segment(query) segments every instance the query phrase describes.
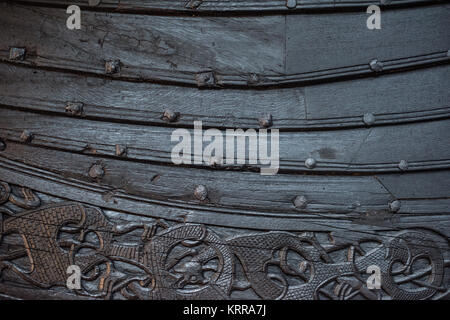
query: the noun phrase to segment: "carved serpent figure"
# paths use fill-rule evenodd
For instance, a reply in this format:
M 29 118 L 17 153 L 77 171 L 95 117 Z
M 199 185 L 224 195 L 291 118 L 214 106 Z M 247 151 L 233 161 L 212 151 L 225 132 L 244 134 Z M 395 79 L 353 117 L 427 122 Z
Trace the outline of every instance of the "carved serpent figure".
M 147 252 L 150 257 L 150 262 L 155 274 L 156 287 L 152 294 L 152 299 L 226 299 L 230 293 L 232 278 L 232 256 L 227 245 L 215 234 L 207 230 L 204 226 L 191 224 L 176 226 L 158 235 L 153 238 Z M 177 245 L 185 248 L 175 259 L 170 259 L 170 253 Z M 212 259 L 217 259 L 217 266 L 209 268 L 204 266 Z M 214 272 L 208 279 L 204 279 L 203 273 L 209 269 Z M 189 289 L 183 289 L 190 284 L 196 287 Z M 191 249 L 203 245 L 206 246 L 197 250 Z M 191 257 L 186 261 L 181 261 L 183 257 Z M 181 265 L 178 269 L 173 266 L 178 263 Z
M 352 252 L 346 261 L 335 262 L 312 233 L 295 234 L 286 232 L 270 232 L 250 234 L 223 239 L 202 224 L 181 224 L 170 227 L 162 223 L 150 226 L 137 223 L 118 225 L 109 221 L 99 208 L 70 202 L 50 205 L 16 214 L 4 209 L 5 217 L 1 222 L 1 236 L 16 233 L 20 235 L 25 249 L 8 252 L 0 256 L 0 277 L 2 270 L 10 270 L 28 282 L 39 287 L 66 286 L 67 267 L 74 264 L 80 267 L 84 281 L 98 280 L 97 293 L 82 289 L 78 293 L 93 297 L 110 298 L 119 291 L 126 299 L 230 299 L 235 279 L 235 262 L 240 261 L 251 288 L 263 299 L 318 299 L 321 293 L 331 298 L 338 298 L 323 288 L 335 281 L 341 290 L 347 284 L 366 298 L 375 299 L 377 295 L 364 288 L 364 275 L 369 265 L 378 265 L 382 274 L 382 288 L 393 299 L 427 299 L 438 293 L 448 290 L 443 283 L 446 263 L 432 235 L 421 231 L 401 231 L 377 247 L 358 257 Z M 141 239 L 132 245 L 122 245 L 115 237 L 140 228 L 144 229 Z M 138 276 L 118 272 L 114 267 L 115 262 L 125 263 L 137 267 L 142 273 Z M 428 261 L 429 267 L 416 274 L 413 266 L 421 259 Z M 16 258 L 24 256 L 29 259 L 29 269 L 14 263 Z M 88 242 L 89 235 L 95 235 L 96 242 Z M 413 283 L 417 288 L 406 287 L 404 283 Z M 286 278 L 296 278 L 298 282 L 292 283 Z M 296 260 L 291 259 L 292 251 L 297 256 Z M 90 249 L 90 253 L 81 253 L 85 248 Z M 277 268 L 278 272 L 270 271 L 273 266 Z M 72 236 L 60 237 L 64 233 Z M 100 271 L 101 264 L 107 266 Z M 160 225 L 164 230 L 158 232 Z
M 252 287 L 258 295 L 265 299 L 317 299 L 319 290 L 330 282 L 353 275 L 360 279 L 360 275 L 366 273 L 367 266 L 376 265 L 381 269 L 382 277 L 381 286 L 393 299 L 412 300 L 426 299 L 441 291 L 445 291 L 445 287 L 440 287 L 444 273 L 444 262 L 442 254 L 430 236 L 423 232 L 409 231 L 403 231 L 396 235 L 391 241 L 372 250 L 360 258 L 351 255 L 348 262 L 334 263 L 324 252 L 313 236 L 295 236 L 291 234 L 282 232 L 272 232 L 265 234 L 258 234 L 235 238 L 229 242 L 237 256 L 241 260 Z M 429 272 L 430 276 L 428 282 L 418 282 L 411 270 L 414 262 L 421 258 L 427 259 L 431 265 Z M 285 275 L 289 275 L 300 278 L 306 283 L 299 285 L 290 286 L 284 278 L 277 277 L 279 284 L 271 280 L 272 276 L 267 274 L 267 267 L 271 264 L 278 265 Z M 423 287 L 415 289 L 402 288 L 395 280 L 393 276 L 405 273 L 410 273 L 411 280 Z M 288 250 L 293 250 L 305 259 L 297 269 L 290 267 L 287 262 L 287 254 Z M 374 298 L 374 295 L 361 290 L 362 294 L 368 298 Z M 393 265 L 399 263 L 404 264 L 402 268 L 395 271 Z M 279 257 L 274 259 L 275 251 L 280 251 Z M 309 268 L 309 275 L 305 272 Z M 363 287 L 359 284 L 354 287 Z
M 105 292 L 99 296 L 109 295 L 112 288 L 106 288 L 105 284 L 109 283 L 113 286 L 114 282 L 107 282 L 111 267 L 111 260 L 124 261 L 136 265 L 150 273 L 142 264 L 141 246 L 124 246 L 113 242 L 113 235 L 120 233 L 114 224 L 108 221 L 101 211 L 96 208 L 76 203 L 64 203 L 53 205 L 11 216 L 3 221 L 2 234 L 18 233 L 22 238 L 24 243 L 25 251 L 20 250 L 0 257 L 0 268 L 11 270 L 27 281 L 39 287 L 48 288 L 55 286 L 65 286 L 67 279 L 67 268 L 71 265 L 79 266 L 83 275 L 91 271 L 102 277 L 98 289 Z M 18 257 L 22 254 L 28 257 L 30 266 L 28 270 L 7 260 Z M 96 244 L 85 243 L 86 236 L 93 232 L 98 240 Z M 108 264 L 106 274 L 100 275 L 96 269 L 102 263 Z M 75 238 L 58 239 L 62 231 L 75 235 Z M 84 254 L 78 252 L 84 248 L 94 249 L 94 253 Z M 83 279 L 89 279 L 86 275 Z

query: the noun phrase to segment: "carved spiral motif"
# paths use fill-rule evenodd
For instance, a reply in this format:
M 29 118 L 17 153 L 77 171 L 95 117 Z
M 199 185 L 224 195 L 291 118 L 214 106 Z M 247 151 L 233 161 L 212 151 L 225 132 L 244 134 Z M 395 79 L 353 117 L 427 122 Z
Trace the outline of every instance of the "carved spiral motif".
M 17 233 L 23 238 L 24 249 L 0 254 L 0 270 L 11 272 L 37 287 L 48 288 L 55 286 L 65 286 L 67 278 L 66 270 L 69 265 L 77 264 L 81 269 L 83 283 L 88 285 L 75 293 L 95 298 L 113 298 L 116 294 L 129 299 L 229 299 L 234 290 L 251 290 L 262 299 L 345 299 L 358 296 L 368 299 L 379 299 L 388 295 L 393 299 L 413 300 L 434 298 L 438 294 L 445 296 L 450 291 L 444 280 L 449 264 L 437 242 L 447 243 L 448 239 L 422 231 L 405 230 L 396 234 L 388 241 L 376 241 L 376 245 L 366 252 L 359 247 L 359 256 L 355 255 L 359 240 L 351 244 L 339 244 L 338 250 L 349 250 L 346 259 L 337 259 L 319 241 L 314 233 L 265 232 L 235 236 L 227 239 L 222 238 L 204 225 L 192 224 L 168 225 L 157 221 L 154 225 L 132 224 L 118 225 L 108 220 L 100 209 L 73 202 L 62 202 L 15 214 L 0 215 L 0 247 L 3 234 Z M 378 265 L 382 276 L 381 290 L 375 292 L 367 289 L 364 276 L 368 267 Z M 142 228 L 143 233 L 135 243 L 124 243 L 116 238 Z M 9 184 L 0 182 L 2 200 L 7 196 L 11 201 Z M 29 268 L 15 264 L 14 259 L 29 257 Z M 28 205 L 37 202 L 32 193 L 23 190 Z M 242 267 L 241 280 L 237 279 L 236 269 L 239 263 Z
M 174 227 L 156 236 L 152 242 L 148 252 L 150 256 L 150 262 L 155 275 L 156 287 L 152 294 L 152 299 L 224 299 L 229 295 L 232 279 L 232 256 L 226 244 L 216 235 L 201 225 L 192 225 L 188 224 Z M 208 267 L 208 263 L 212 260 L 217 260 L 216 266 Z M 175 249 L 180 249 L 174 258 L 172 254 Z M 209 276 L 205 275 L 206 271 L 213 271 Z
M 0 204 L 2 204 L 8 201 L 11 191 L 11 189 L 8 183 L 4 182 L 0 182 Z
M 392 299 L 405 300 L 420 300 L 429 298 L 435 294 L 442 282 L 444 274 L 444 264 L 443 257 L 435 242 L 427 234 L 411 231 L 407 231 L 398 236 L 390 243 L 388 255 L 389 261 L 383 283 L 383 288 L 391 295 Z M 414 263 L 420 259 L 427 259 L 430 265 L 430 274 L 425 284 L 422 280 L 416 280 L 420 276 L 415 276 L 413 268 Z M 420 285 L 420 288 L 402 288 L 394 279 L 394 274 L 401 274 L 407 277 L 405 281 Z M 394 268 L 394 264 L 401 264 L 400 268 Z

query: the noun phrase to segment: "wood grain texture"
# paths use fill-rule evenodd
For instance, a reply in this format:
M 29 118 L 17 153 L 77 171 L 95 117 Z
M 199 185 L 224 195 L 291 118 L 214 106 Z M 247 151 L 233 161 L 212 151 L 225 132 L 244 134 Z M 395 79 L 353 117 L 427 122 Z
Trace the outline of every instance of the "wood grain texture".
M 368 1 L 274 0 L 102 0 L 94 7 L 85 0 L 23 0 L 0 4 L 0 193 L 0 300 L 17 299 L 323 299 L 417 300 L 450 298 L 450 105 L 449 5 L 426 0 L 382 1 L 382 29 L 369 31 L 366 27 Z M 271 113 L 270 129 L 280 129 L 280 171 L 274 176 L 260 174 L 260 164 L 248 163 L 252 147 L 246 147 L 245 164 L 194 164 L 175 165 L 171 160 L 171 134 L 178 129 L 192 134 L 194 121 L 203 121 L 203 135 L 209 127 L 224 135 L 227 128 L 259 129 L 258 118 Z M 82 5 L 82 30 L 72 31 L 65 27 L 67 5 Z M 375 292 L 366 289 L 367 269 L 375 265 L 382 270 L 381 289 Z M 76 291 L 67 289 L 68 265 L 80 266 L 83 288 Z M 120 60 L 118 72 L 109 74 L 104 62 Z M 167 109 L 177 113 L 170 122 L 162 116 Z M 376 58 L 381 64 L 368 66 Z
M 45 297 L 45 293 L 53 298 L 74 299 L 81 297 L 112 299 L 174 299 L 178 298 L 209 299 L 219 289 L 208 290 L 182 291 L 174 289 L 170 281 L 179 273 L 184 274 L 184 269 L 177 268 L 168 277 L 164 276 L 172 270 L 173 263 L 166 263 L 175 247 L 199 248 L 198 244 L 207 245 L 196 257 L 207 260 L 210 269 L 216 269 L 224 291 L 218 298 L 247 299 L 275 299 L 279 292 L 265 275 L 267 266 L 259 261 L 268 259 L 275 264 L 273 252 L 287 250 L 292 254 L 283 259 L 299 263 L 296 252 L 305 254 L 307 263 L 314 268 L 309 281 L 298 285 L 289 285 L 287 294 L 283 295 L 282 299 L 330 299 L 337 300 L 345 294 L 347 299 L 358 298 L 358 289 L 343 294 L 340 290 L 326 290 L 322 285 L 340 277 L 365 273 L 368 266 L 381 264 L 386 295 L 394 299 L 445 299 L 449 292 L 446 286 L 450 266 L 448 232 L 441 226 L 448 226 L 447 216 L 431 216 L 419 225 L 416 217 L 399 216 L 393 219 L 377 215 L 367 219 L 334 221 L 330 219 L 313 220 L 309 223 L 298 225 L 296 232 L 253 230 L 249 228 L 235 229 L 219 226 L 170 221 L 136 216 L 113 210 L 107 210 L 73 201 L 68 201 L 23 187 L 22 191 L 41 201 L 32 210 L 22 211 L 10 201 L 3 203 L 1 208 L 15 214 L 4 221 L 4 231 L 0 251 L 0 255 L 4 264 L 0 292 L 9 299 L 16 297 L 28 297 L 35 292 L 37 298 Z M 415 274 L 407 273 L 395 283 L 405 283 L 418 276 L 429 275 L 434 287 L 420 283 L 426 289 L 410 291 L 387 285 L 392 276 L 389 270 L 392 263 L 400 258 L 394 251 L 399 248 L 409 249 L 411 259 L 424 258 L 429 264 L 415 266 Z M 101 281 L 116 284 L 85 286 L 74 293 L 66 289 L 66 268 L 75 262 L 83 272 L 104 264 L 112 261 L 106 272 L 83 278 L 83 284 L 94 283 L 102 275 Z M 70 246 L 73 230 L 68 236 L 67 223 L 79 220 L 80 247 L 90 247 L 90 251 L 71 249 L 72 256 L 60 249 Z M 122 289 L 134 281 L 140 281 L 141 287 L 134 286 L 130 293 Z M 362 298 L 377 300 L 378 296 L 362 291 Z M 20 186 L 2 182 L 3 186 L 17 190 Z M 297 233 L 308 229 L 316 221 L 316 227 L 312 231 Z M 174 263 L 184 265 L 177 254 Z M 281 275 L 292 273 L 283 268 Z M 217 270 L 214 261 L 215 256 L 219 260 Z M 249 288 L 244 291 L 242 285 L 247 283 Z M 184 247 L 184 239 L 191 241 Z M 28 242 L 34 244 L 26 250 Z M 129 265 L 134 266 L 130 275 Z M 266 284 L 271 290 L 260 284 Z M 94 232 L 95 237 L 88 237 Z M 245 273 L 249 280 L 243 278 Z
M 310 132 L 280 132 L 279 143 L 280 169 L 296 172 L 320 172 L 325 171 L 350 173 L 359 172 L 400 172 L 399 166 L 400 160 L 407 160 L 409 171 L 420 170 L 450 168 L 450 151 L 447 147 L 450 136 L 450 119 L 430 122 L 349 130 Z M 179 139 L 172 141 L 173 128 L 102 122 L 75 118 L 36 114 L 2 108 L 0 112 L 0 135 L 6 140 L 20 142 L 22 132 L 27 129 L 33 136 L 32 144 L 52 148 L 58 148 L 73 152 L 109 156 L 115 156 L 116 145 L 127 147 L 126 159 L 158 162 L 172 165 L 171 153 Z M 267 166 L 249 162 L 252 151 L 258 156 L 258 145 L 253 146 L 247 141 L 246 153 L 236 155 L 234 163 L 224 163 L 217 168 L 255 169 Z M 305 161 L 309 158 L 313 158 L 318 162 L 313 171 L 305 167 Z M 222 131 L 224 158 L 230 156 L 226 154 L 226 139 L 227 131 Z M 197 154 L 192 147 L 188 151 L 192 160 L 202 154 Z M 203 157 L 204 161 L 194 165 L 209 166 L 209 160 Z M 190 146 L 194 145 L 194 130 L 189 130 L 191 138 Z M 202 131 L 203 138 L 208 135 L 208 131 Z M 203 145 L 203 149 L 210 143 L 205 141 Z M 242 158 L 246 164 L 237 163 Z M 272 145 L 269 138 L 266 145 Z
M 235 13 L 242 13 L 289 12 L 299 12 L 317 10 L 325 10 L 330 11 L 342 9 L 357 9 L 366 8 L 370 5 L 375 4 L 379 5 L 383 9 L 395 8 L 401 6 L 409 6 L 421 4 L 428 4 L 436 2 L 432 0 L 396 0 L 387 2 L 381 1 L 378 3 L 375 1 L 357 0 L 335 1 L 324 0 L 326 1 L 312 0 L 296 1 L 295 6 L 291 5 L 288 6 L 286 0 L 199 0 L 147 0 L 143 1 L 131 0 L 103 0 L 95 5 L 90 5 L 87 0 L 80 1 L 60 0 L 25 0 L 15 1 L 13 2 L 36 4 L 43 4 L 51 6 L 68 6 L 73 4 L 78 5 L 85 10 L 113 10 L 119 12 L 146 13 L 184 13 L 189 14 L 216 13 L 220 14 Z
M 289 228 L 290 219 L 325 218 L 363 218 L 367 213 L 391 216 L 387 204 L 397 198 L 403 204 L 395 216 L 404 214 L 424 217 L 428 214 L 447 214 L 450 207 L 448 197 L 450 171 L 426 172 L 369 176 L 346 176 L 288 175 L 264 176 L 249 172 L 215 171 L 200 169 L 169 167 L 82 155 L 12 143 L 1 155 L 1 179 L 22 185 L 63 198 L 90 203 L 97 206 L 167 219 L 179 219 L 225 226 L 246 227 L 251 223 L 260 227 L 277 219 L 277 228 Z M 200 201 L 193 196 L 196 185 L 205 185 L 208 191 L 208 200 Z M 94 163 L 104 167 L 105 175 L 99 179 L 90 178 L 88 173 Z M 305 209 L 296 209 L 292 201 L 301 194 L 309 200 Z M 389 187 L 393 185 L 405 185 L 403 190 Z M 416 182 L 408 189 L 411 179 Z M 240 218 L 229 219 L 232 215 Z M 265 227 L 271 229 L 270 224 Z
M 105 75 L 105 61 L 120 60 L 121 65 L 120 72 L 110 76 L 131 80 L 167 82 L 205 87 L 240 86 L 269 86 L 277 84 L 296 84 L 373 74 L 368 63 L 376 58 L 384 64 L 383 73 L 402 69 L 449 61 L 447 53 L 450 43 L 446 26 L 450 13 L 441 5 L 385 12 L 382 29 L 374 31 L 366 29 L 366 13 L 334 13 L 326 16 L 316 15 L 274 15 L 263 17 L 186 17 L 129 15 L 125 14 L 84 12 L 82 30 L 72 31 L 65 27 L 67 16 L 64 10 L 3 4 L 0 26 L 5 31 L 0 36 L 0 56 L 2 61 L 9 60 L 9 47 L 27 47 L 27 57 L 23 63 L 41 67 L 58 68 L 101 75 Z M 328 48 L 333 48 L 332 58 L 327 54 Z
M 153 125 L 192 127 L 194 121 L 202 121 L 204 127 L 229 128 L 259 128 L 258 118 L 266 114 L 273 114 L 273 128 L 285 130 L 329 129 L 351 127 L 364 127 L 363 115 L 370 112 L 377 118 L 373 125 L 394 124 L 444 118 L 450 116 L 450 107 L 448 103 L 450 96 L 450 66 L 442 66 L 417 70 L 378 77 L 339 82 L 328 83 L 305 87 L 264 90 L 200 90 L 193 88 L 145 83 L 134 83 L 53 71 L 48 71 L 0 63 L 0 104 L 31 111 L 48 112 L 64 115 L 67 102 L 83 102 L 83 118 L 96 120 Z M 176 121 L 169 123 L 162 118 L 165 109 L 180 113 Z

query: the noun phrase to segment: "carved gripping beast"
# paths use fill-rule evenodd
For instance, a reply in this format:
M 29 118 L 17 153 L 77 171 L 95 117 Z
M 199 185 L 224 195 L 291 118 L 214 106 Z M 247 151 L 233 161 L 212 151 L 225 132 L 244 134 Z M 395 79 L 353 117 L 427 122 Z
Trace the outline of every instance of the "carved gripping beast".
M 171 226 L 161 220 L 148 224 L 135 223 L 119 224 L 110 222 L 100 209 L 77 203 L 59 203 L 15 213 L 4 206 L 1 211 L 2 218 L 0 267 L 2 280 L 9 274 L 16 275 L 31 286 L 43 288 L 53 287 L 66 291 L 67 268 L 73 264 L 81 269 L 81 289 L 72 291 L 79 295 L 95 298 L 158 299 L 224 299 L 233 298 L 235 293 L 245 291 L 247 296 L 268 299 L 436 299 L 448 296 L 448 273 L 449 262 L 445 258 L 443 248 L 448 246 L 448 239 L 428 231 L 418 230 L 403 230 L 382 239 L 376 236 L 333 247 L 322 245 L 314 233 L 265 232 L 225 237 L 206 226 L 195 224 L 179 224 Z M 366 283 L 368 277 L 367 269 L 375 264 L 381 271 L 381 290 L 369 290 Z M 12 235 L 19 235 L 22 244 L 10 250 L 6 238 Z M 137 231 L 140 235 L 134 243 L 120 239 Z M 2 202 L 8 202 L 10 190 L 3 185 Z M 362 243 L 369 240 L 376 244 L 363 250 Z M 336 253 L 345 250 L 345 259 L 336 260 Z M 30 199 L 32 192 L 24 192 Z

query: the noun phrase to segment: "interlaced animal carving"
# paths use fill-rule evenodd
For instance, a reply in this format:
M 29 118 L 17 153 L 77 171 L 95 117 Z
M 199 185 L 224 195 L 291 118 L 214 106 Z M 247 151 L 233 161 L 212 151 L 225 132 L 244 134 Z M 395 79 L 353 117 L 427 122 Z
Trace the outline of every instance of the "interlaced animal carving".
M 410 230 L 401 231 L 371 250 L 360 255 L 356 255 L 355 244 L 350 246 L 348 258 L 344 261 L 334 261 L 329 253 L 319 242 L 313 233 L 264 232 L 223 238 L 204 225 L 194 224 L 178 224 L 171 227 L 161 221 L 150 224 L 134 223 L 116 224 L 108 220 L 100 209 L 78 203 L 64 202 L 29 210 L 16 214 L 4 207 L 0 213 L 1 237 L 11 234 L 18 234 L 22 239 L 24 248 L 0 254 L 0 278 L 3 271 L 11 271 L 32 285 L 43 288 L 64 287 L 68 277 L 67 268 L 73 264 L 81 268 L 83 287 L 77 294 L 98 298 L 112 298 L 116 294 L 129 299 L 226 299 L 231 297 L 236 283 L 235 265 L 239 261 L 251 289 L 262 299 L 318 299 L 322 296 L 334 299 L 345 298 L 358 295 L 368 299 L 378 299 L 380 295 L 367 289 L 364 276 L 368 267 L 374 264 L 380 268 L 382 276 L 381 288 L 393 299 L 428 299 L 439 293 L 445 293 L 448 289 L 444 283 L 445 269 L 448 265 L 433 235 L 424 231 Z M 135 243 L 124 245 L 117 237 L 142 228 L 142 235 Z M 10 187 L 4 184 L 0 198 L 3 203 L 12 199 Z M 133 274 L 119 270 L 122 263 L 140 270 Z M 29 203 L 37 203 L 31 191 L 22 190 Z M 420 260 L 428 261 L 428 266 L 415 270 L 416 263 Z M 26 258 L 29 263 L 25 266 L 15 262 L 19 258 Z M 327 286 L 335 283 L 334 293 Z M 298 258 L 292 260 L 292 253 Z M 412 283 L 415 287 L 405 286 Z

